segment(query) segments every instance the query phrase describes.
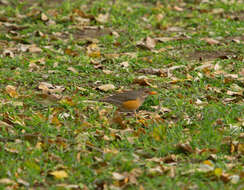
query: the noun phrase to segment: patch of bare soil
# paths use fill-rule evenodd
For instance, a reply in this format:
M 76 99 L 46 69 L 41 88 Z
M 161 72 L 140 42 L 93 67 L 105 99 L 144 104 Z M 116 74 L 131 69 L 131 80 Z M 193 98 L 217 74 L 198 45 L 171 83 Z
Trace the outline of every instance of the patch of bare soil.
M 111 30 L 106 28 L 102 29 L 97 28 L 91 29 L 93 28 L 86 28 L 82 30 L 78 30 L 74 31 L 73 36 L 74 34 L 75 39 L 81 39 L 94 38 L 98 38 L 111 33 Z
M 233 56 L 237 55 L 233 52 L 229 51 L 214 51 L 200 50 L 196 50 L 196 51 L 191 53 L 187 55 L 186 54 L 186 59 L 189 60 L 193 60 L 204 61 L 213 60 L 218 58 L 223 59 L 227 59 L 232 56 Z

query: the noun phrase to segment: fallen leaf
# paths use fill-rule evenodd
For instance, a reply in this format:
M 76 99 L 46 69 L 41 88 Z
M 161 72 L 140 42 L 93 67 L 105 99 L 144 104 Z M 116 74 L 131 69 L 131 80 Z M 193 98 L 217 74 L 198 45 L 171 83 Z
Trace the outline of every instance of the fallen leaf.
M 186 153 L 194 153 L 194 151 L 191 146 L 189 142 L 185 142 L 187 143 L 178 144 L 177 146 L 178 148 Z
M 18 98 L 18 94 L 16 90 L 16 87 L 11 85 L 7 85 L 5 88 L 6 92 L 12 97 L 14 98 Z
M 1 178 L 0 180 L 0 184 L 11 185 L 9 184 L 13 184 L 16 182 L 8 178 Z
M 106 92 L 110 90 L 114 90 L 115 88 L 116 87 L 112 84 L 104 84 L 106 85 L 102 85 L 98 87 L 98 89 L 103 91 Z
M 136 41 L 136 46 L 146 49 L 150 50 L 154 49 L 154 48 L 156 45 L 156 40 L 154 40 L 154 39 L 150 37 L 146 37 L 146 38 L 141 40 L 137 42 Z
M 64 50 L 65 55 L 66 54 L 74 57 L 79 55 L 79 53 L 78 52 L 68 48 Z
M 223 171 L 221 168 L 215 168 L 214 171 L 215 176 L 220 177 L 222 175 Z
M 30 45 L 27 50 L 28 52 L 33 53 L 41 53 L 42 51 L 42 49 L 38 47 L 34 44 L 32 45 Z
M 45 13 L 41 13 L 41 20 L 44 21 L 48 21 L 48 18 Z
M 243 76 L 244 78 L 244 68 L 240 70 L 242 71 L 239 72 L 239 75 Z
M 14 57 L 14 53 L 10 50 L 6 49 L 3 51 L 3 54 L 4 56 L 13 58 Z
M 138 84 L 142 86 L 154 86 L 151 84 L 150 83 L 148 78 L 144 76 L 141 76 L 139 77 L 135 79 L 134 79 L 133 83 Z
M 216 8 L 212 10 L 212 13 L 215 14 L 219 14 L 224 12 L 224 9 L 222 8 Z
M 149 171 L 149 174 L 153 176 L 162 174 L 163 172 L 161 167 L 159 166 L 157 166 L 153 168 L 149 168 L 148 173 Z
M 147 37 L 145 43 L 145 44 L 149 49 L 153 49 L 156 45 L 156 41 L 152 38 L 151 37 Z
M 111 74 L 113 72 L 110 70 L 103 70 L 102 69 L 103 73 L 107 74 Z
M 119 33 L 113 30 L 112 29 L 111 34 L 116 38 L 118 38 L 120 36 Z
M 112 173 L 113 179 L 117 180 L 121 180 L 125 179 L 125 176 L 119 173 L 115 172 Z
M 29 72 L 31 72 L 36 71 L 40 69 L 40 67 L 34 63 L 30 63 L 29 66 Z
M 237 96 L 235 95 L 243 96 L 243 92 L 242 91 L 238 92 L 234 92 L 234 91 L 227 90 L 226 94 L 232 96 Z
M 87 188 L 84 184 L 79 183 L 79 185 L 71 184 L 57 184 L 56 187 L 60 187 L 57 189 L 63 189 L 63 188 L 68 190 L 75 189 L 80 189 L 81 185 L 82 186 L 82 190 L 88 190 L 88 186 Z
M 78 72 L 75 68 L 71 67 L 68 67 L 67 70 L 77 74 Z
M 172 27 L 167 28 L 167 31 L 170 32 L 180 32 L 185 30 L 181 27 L 174 26 Z
M 87 47 L 87 55 L 90 57 L 97 58 L 101 56 L 100 49 L 97 45 L 98 44 L 93 43 L 91 44 Z
M 54 176 L 56 179 L 63 179 L 68 177 L 68 174 L 63 170 L 60 170 L 56 171 L 50 172 L 50 175 Z
M 128 61 L 123 62 L 119 63 L 121 67 L 126 68 L 129 66 L 129 65 Z
M 38 89 L 42 90 L 44 94 L 49 93 L 60 93 L 64 91 L 65 89 L 64 87 L 60 86 L 55 86 L 49 83 L 45 82 L 40 82 L 38 86 Z
M 164 15 L 161 13 L 160 13 L 156 15 L 156 19 L 158 23 L 159 22 L 164 18 Z
M 22 179 L 20 178 L 18 178 L 17 181 L 19 184 L 29 187 L 27 186 L 30 186 L 30 184 Z
M 239 153 L 237 154 L 244 155 L 244 143 L 239 143 L 237 147 L 237 151 Z
M 175 11 L 179 11 L 180 12 L 184 11 L 184 9 L 175 5 L 173 8 Z
M 240 176 L 236 175 L 231 175 L 233 176 L 229 176 L 230 182 L 233 184 L 237 184 L 239 182 L 240 178 Z
M 109 16 L 109 14 L 107 13 L 105 14 L 99 14 L 98 17 L 95 18 L 96 21 L 103 24 L 108 22 Z
M 221 43 L 219 41 L 211 38 L 201 38 L 201 40 L 202 40 L 209 44 L 210 45 L 215 45 Z
M 197 171 L 206 173 L 214 170 L 214 166 L 213 166 L 206 164 L 200 164 L 199 169 L 198 167 Z

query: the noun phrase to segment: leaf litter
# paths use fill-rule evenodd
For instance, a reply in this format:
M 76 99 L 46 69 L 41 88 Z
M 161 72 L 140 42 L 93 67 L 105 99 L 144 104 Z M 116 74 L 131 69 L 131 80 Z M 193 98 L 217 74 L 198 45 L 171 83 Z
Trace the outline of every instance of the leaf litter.
M 237 170 L 232 170 L 234 159 L 238 165 L 243 154 L 243 142 L 235 135 L 241 133 L 242 120 L 234 118 L 235 124 L 226 124 L 233 119 L 217 120 L 214 126 L 210 123 L 208 127 L 218 132 L 222 130 L 223 137 L 229 129 L 235 136 L 229 136 L 231 140 L 223 145 L 228 147 L 229 152 L 225 156 L 231 163 L 222 162 L 225 167 L 221 168 L 216 162 L 221 161 L 218 154 L 223 154 L 227 149 L 212 149 L 207 146 L 212 143 L 200 142 L 199 133 L 199 126 L 202 120 L 207 116 L 202 113 L 213 101 L 230 105 L 243 103 L 243 68 L 237 71 L 238 65 L 228 63 L 228 70 L 222 61 L 237 61 L 241 58 L 233 51 L 196 51 L 189 55 L 189 59 L 198 61 L 188 63 L 176 62 L 174 55 L 167 52 L 178 53 L 173 46 L 166 48 L 165 43 L 177 43 L 186 40 L 193 39 L 192 33 L 184 36 L 185 26 L 180 23 L 167 23 L 167 14 L 162 13 L 162 8 L 181 14 L 187 11 L 186 3 L 163 5 L 158 2 L 152 10 L 158 23 L 156 27 L 161 29 L 155 34 L 150 15 L 144 15 L 142 19 L 152 32 L 137 42 L 130 39 L 139 49 L 142 54 L 138 54 L 135 49 L 125 52 L 120 38 L 125 34 L 106 27 L 111 24 L 113 17 L 112 13 L 99 9 L 96 15 L 83 11 L 83 7 L 73 9 L 68 16 L 59 15 L 60 19 L 56 16 L 61 13 L 57 10 L 52 13 L 32 9 L 27 16 L 31 19 L 37 20 L 47 26 L 71 22 L 73 25 L 67 27 L 77 40 L 75 48 L 67 47 L 69 32 L 62 30 L 51 35 L 44 30 L 38 30 L 35 37 L 48 40 L 48 46 L 43 47 L 36 43 L 25 44 L 21 42 L 17 45 L 16 41 L 29 36 L 22 36 L 18 33 L 26 28 L 20 25 L 7 23 L 14 18 L 7 18 L 1 22 L 11 33 L 5 37 L 14 41 L 13 45 L 6 43 L 6 49 L 2 52 L 3 58 L 7 57 L 13 59 L 21 55 L 48 56 L 46 60 L 33 61 L 28 63 L 28 72 L 38 74 L 46 72 L 47 80 L 50 76 L 52 80 L 43 82 L 44 78 L 38 79 L 35 85 L 45 99 L 60 100 L 58 105 L 47 106 L 48 112 L 44 110 L 28 109 L 28 102 L 22 102 L 23 87 L 24 81 L 13 83 L 14 85 L 7 84 L 3 90 L 11 101 L 4 100 L 2 106 L 19 106 L 25 110 L 15 114 L 8 112 L 0 115 L 3 120 L 0 124 L 2 132 L 8 131 L 8 135 L 16 135 L 17 129 L 24 134 L 36 124 L 32 118 L 25 115 L 30 111 L 31 116 L 36 117 L 41 121 L 35 128 L 40 129 L 43 125 L 50 131 L 58 130 L 58 134 L 52 134 L 53 137 L 34 135 L 38 142 L 32 147 L 31 140 L 26 151 L 34 151 L 33 147 L 48 154 L 47 159 L 54 163 L 67 162 L 64 158 L 50 151 L 52 149 L 69 154 L 69 159 L 73 157 L 75 153 L 77 163 L 84 163 L 96 176 L 105 176 L 103 172 L 109 171 L 105 178 L 109 178 L 110 182 L 102 179 L 95 180 L 91 186 L 99 188 L 113 188 L 121 189 L 131 186 L 137 186 L 141 189 L 146 189 L 140 179 L 167 176 L 174 179 L 179 176 L 190 176 L 200 173 L 207 179 L 214 181 L 220 180 L 226 183 L 238 184 L 244 174 Z M 157 99 L 148 99 L 142 109 L 137 112 L 141 118 L 137 120 L 132 117 L 111 117 L 112 108 L 102 108 L 93 101 L 88 102 L 87 97 L 95 93 L 101 93 L 139 86 L 146 86 L 154 88 L 163 93 L 163 106 L 158 104 Z M 96 78 L 97 82 L 91 81 L 98 88 L 93 88 L 84 80 L 82 70 L 84 66 L 90 64 L 96 69 L 100 69 L 103 74 L 116 76 L 117 71 L 113 69 L 114 65 L 130 76 L 130 86 L 121 82 L 121 76 L 117 75 L 118 84 Z M 48 50 L 66 55 L 56 58 L 56 69 L 63 65 L 66 60 L 71 59 L 79 62 L 77 66 L 69 61 L 66 72 L 80 78 L 79 82 L 73 80 L 72 76 L 66 76 L 69 82 L 63 84 L 50 75 L 60 74 L 56 70 L 50 69 L 48 65 L 52 55 L 47 53 Z M 48 171 L 48 175 L 54 176 L 53 180 L 61 181 L 72 177 L 77 167 L 73 165 L 68 168 L 65 166 L 52 168 Z M 6 185 L 20 185 L 29 187 L 31 183 L 24 178 L 18 176 L 22 169 L 20 168 L 15 174 L 17 181 L 5 177 L 0 179 L 0 183 Z M 4 149 L 9 154 L 20 155 L 22 150 L 17 146 L 19 142 L 23 143 L 27 138 L 16 137 L 14 144 L 6 143 Z M 208 36 L 199 39 L 210 46 L 219 47 L 226 43 L 222 38 Z M 138 63 L 145 49 L 149 55 L 159 56 L 159 60 L 155 59 L 144 66 Z M 99 38 L 108 35 L 117 49 L 113 51 L 107 51 Z M 223 9 L 201 10 L 193 6 L 189 9 L 221 16 L 226 13 Z M 59 187 L 88 189 L 86 185 L 68 184 L 68 180 L 55 185 Z M 202 82 L 206 82 L 203 87 L 189 91 L 184 90 Z M 57 50 L 59 45 L 51 44 L 53 40 L 61 40 L 65 45 Z M 194 169 L 186 171 L 181 162 L 188 162 Z M 191 161 L 198 155 L 209 156 L 206 160 Z M 223 86 L 216 86 L 209 81 L 218 80 L 223 79 Z M 132 150 L 133 159 L 125 155 L 127 150 Z M 234 38 L 233 43 L 241 45 L 241 38 Z M 183 141 L 176 141 L 176 137 L 182 140 L 182 136 L 189 138 Z M 188 111 L 187 105 L 192 108 L 191 113 L 184 113 Z M 45 184 L 45 170 L 41 175 Z M 39 163 L 42 158 L 38 157 L 34 161 Z M 130 6 L 127 13 L 135 11 Z M 72 96 L 64 96 L 64 94 L 73 92 Z M 190 135 L 192 130 L 196 140 Z M 169 57 L 161 58 L 164 53 Z M 128 73 L 132 70 L 138 70 L 134 73 Z M 156 113 L 149 111 L 153 107 Z M 120 164 L 114 165 L 114 160 Z M 242 19 L 240 15 L 235 19 Z M 71 90 L 74 85 L 76 91 Z M 129 164 L 123 168 L 124 163 Z M 15 98 L 21 103 L 16 103 Z M 175 138 L 172 133 L 177 133 Z M 153 64 L 158 60 L 159 64 Z M 87 161 L 91 159 L 97 162 Z M 189 14 L 187 19 L 192 18 Z M 10 101 L 11 105 L 5 103 Z M 116 161 L 117 157 L 122 158 Z M 173 100 L 174 104 L 169 104 Z M 143 141 L 144 137 L 148 141 Z M 34 185 L 39 185 L 36 181 Z

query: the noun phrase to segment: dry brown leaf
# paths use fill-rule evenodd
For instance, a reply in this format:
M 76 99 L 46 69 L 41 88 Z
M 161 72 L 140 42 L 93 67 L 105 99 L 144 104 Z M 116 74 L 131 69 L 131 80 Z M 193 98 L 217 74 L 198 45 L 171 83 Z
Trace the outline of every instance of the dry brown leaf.
M 34 63 L 30 63 L 29 66 L 29 71 L 31 72 L 36 71 L 40 69 L 40 67 Z
M 224 77 L 227 78 L 234 79 L 238 79 L 238 74 L 224 74 Z
M 31 186 L 30 185 L 27 181 L 22 180 L 24 179 L 18 178 L 17 181 L 19 184 L 29 187 L 27 186 Z
M 202 40 L 209 44 L 210 45 L 215 45 L 221 43 L 219 41 L 211 38 L 201 38 L 201 40 Z
M 96 21 L 103 24 L 108 22 L 109 17 L 109 13 L 105 13 L 107 14 L 99 14 L 98 17 L 95 18 Z
M 173 8 L 175 11 L 179 11 L 180 12 L 184 11 L 184 9 L 175 5 Z
M 148 171 L 150 175 L 154 175 L 152 176 L 156 175 L 159 175 L 163 173 L 163 171 L 161 167 L 159 166 L 157 166 L 153 168 L 149 168 L 149 171 Z
M 19 150 L 15 149 L 17 148 L 11 147 L 6 147 L 6 146 L 5 144 L 4 150 L 6 150 L 8 152 L 18 154 L 19 152 Z
M 112 175 L 113 179 L 117 180 L 121 180 L 125 179 L 125 176 L 119 173 L 115 172 L 113 172 Z
M 97 88 L 100 90 L 106 92 L 110 90 L 114 90 L 115 88 L 116 87 L 112 84 L 104 84 L 106 85 L 102 85 Z
M 78 189 L 76 190 L 80 189 L 80 185 L 81 187 L 80 183 L 79 185 L 71 184 L 65 184 L 61 183 L 63 184 L 58 184 L 55 186 L 59 188 L 57 189 L 65 189 L 69 190 L 74 189 Z M 82 190 L 88 190 L 88 187 L 86 185 L 82 184 Z
M 169 68 L 168 69 L 169 73 L 170 72 L 174 70 L 184 68 L 184 69 L 187 68 L 185 65 L 176 65 L 178 66 L 173 66 Z
M 85 18 L 94 19 L 95 17 L 94 16 L 90 14 L 86 14 L 86 13 L 79 9 L 74 9 L 71 11 L 81 17 Z
M 156 15 L 156 21 L 159 22 L 164 18 L 164 14 L 160 13 Z
M 172 154 L 171 154 L 167 156 L 162 158 L 162 161 L 165 163 L 172 163 L 177 161 L 177 159 L 176 155 Z
M 129 65 L 128 61 L 123 62 L 119 63 L 121 67 L 125 68 L 129 67 Z
M 230 175 L 226 173 L 223 173 L 220 177 L 221 180 L 226 183 L 230 181 Z
M 75 68 L 71 67 L 68 67 L 67 70 L 77 74 L 78 72 Z
M 134 79 L 133 83 L 138 84 L 142 86 L 152 86 L 150 87 L 154 86 L 148 81 L 150 81 L 147 77 L 143 76 L 141 76 L 139 77 L 135 79 Z
M 104 57 L 108 59 L 119 58 L 120 56 L 120 54 L 114 53 L 107 53 L 109 54 L 104 54 Z
M 114 73 L 110 70 L 105 70 L 107 69 L 103 70 L 102 69 L 103 73 L 108 74 Z
M 44 94 L 49 93 L 60 93 L 64 91 L 65 89 L 64 87 L 60 86 L 55 86 L 49 83 L 45 82 L 40 82 L 38 86 L 38 89 L 42 90 L 42 91 Z
M 6 92 L 12 97 L 14 98 L 18 98 L 18 94 L 16 90 L 16 87 L 11 85 L 7 85 L 5 88 Z
M 203 64 L 195 68 L 194 70 L 204 70 L 208 69 L 209 70 L 215 67 L 214 66 L 212 63 L 212 61 L 209 62 L 206 62 Z
M 180 32 L 185 30 L 181 27 L 174 26 L 172 27 L 167 28 L 167 31 L 170 32 Z
M 46 14 L 45 13 L 41 13 L 41 20 L 44 21 L 48 21 L 48 18 Z
M 149 49 L 153 49 L 156 45 L 156 41 L 152 38 L 151 37 L 147 37 L 145 43 L 145 44 Z
M 4 56 L 13 58 L 14 57 L 14 53 L 10 50 L 9 49 L 5 49 L 3 52 L 3 54 Z
M 119 33 L 113 30 L 112 29 L 111 34 L 116 38 L 118 38 L 120 36 Z
M 187 153 L 194 153 L 195 152 L 191 146 L 189 142 L 185 142 L 187 143 L 178 144 L 177 147 L 178 148 L 184 152 Z
M 150 37 L 146 37 L 146 38 L 141 40 L 136 43 L 137 46 L 142 48 L 150 50 L 154 49 L 154 48 L 156 45 L 156 40 L 154 40 L 154 39 Z
M 244 78 L 244 69 L 243 67 L 239 73 L 239 75 L 243 76 Z
M 235 95 L 243 96 L 243 91 L 238 92 L 227 90 L 226 94 L 232 96 L 237 96 Z
M 34 44 L 32 45 L 30 45 L 27 50 L 28 52 L 33 53 L 41 53 L 42 51 L 42 49 L 38 47 Z
M 215 14 L 219 14 L 224 12 L 224 9 L 222 8 L 216 8 L 212 10 L 212 13 Z
M 12 184 L 16 184 L 14 183 L 16 182 L 8 178 L 1 178 L 0 180 L 0 184 L 8 185 Z

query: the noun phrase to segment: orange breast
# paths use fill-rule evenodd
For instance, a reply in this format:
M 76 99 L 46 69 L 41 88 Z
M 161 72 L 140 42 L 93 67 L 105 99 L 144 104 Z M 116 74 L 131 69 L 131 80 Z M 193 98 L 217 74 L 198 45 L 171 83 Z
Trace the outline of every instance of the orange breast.
M 141 101 L 137 99 L 138 100 L 132 100 L 124 102 L 122 105 L 123 108 L 129 110 L 133 111 L 137 109 L 141 106 Z

